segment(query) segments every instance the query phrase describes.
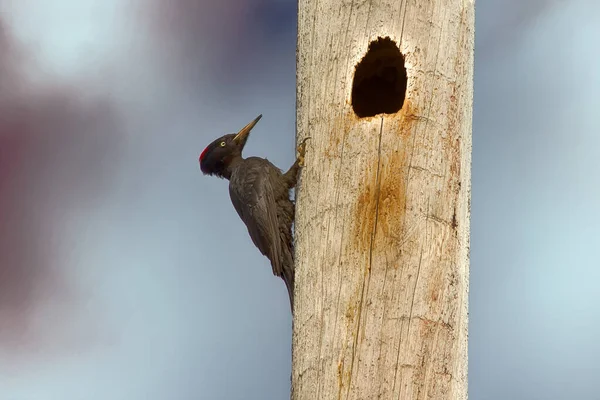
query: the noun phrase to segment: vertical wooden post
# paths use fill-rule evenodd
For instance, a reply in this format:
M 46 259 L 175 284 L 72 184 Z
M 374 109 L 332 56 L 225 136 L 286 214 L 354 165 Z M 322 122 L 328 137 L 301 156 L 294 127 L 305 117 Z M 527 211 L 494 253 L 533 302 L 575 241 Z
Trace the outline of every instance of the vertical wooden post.
M 296 232 L 296 277 L 293 346 L 292 400 L 368 399 L 467 399 L 467 346 L 471 143 L 473 86 L 474 0 L 299 0 L 297 67 L 297 138 L 310 137 L 297 199 Z

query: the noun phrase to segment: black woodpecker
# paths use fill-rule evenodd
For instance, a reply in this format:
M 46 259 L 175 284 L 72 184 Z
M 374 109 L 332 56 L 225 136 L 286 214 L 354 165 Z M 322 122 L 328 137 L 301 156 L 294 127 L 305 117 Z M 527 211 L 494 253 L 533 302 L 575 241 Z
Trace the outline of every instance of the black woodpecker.
M 298 176 L 304 160 L 306 138 L 297 149 L 299 154 L 293 165 L 284 173 L 267 159 L 256 157 L 243 158 L 242 152 L 251 130 L 263 116 L 260 115 L 235 134 L 227 134 L 210 143 L 202 152 L 199 158 L 200 167 L 203 175 L 211 175 L 229 180 L 229 194 L 234 207 L 240 217 L 245 224 L 253 242 L 260 252 L 270 260 L 274 275 L 283 278 L 289 294 L 290 304 L 293 312 L 294 271 L 292 225 L 294 220 L 295 206 L 291 200 L 289 191 L 296 186 Z

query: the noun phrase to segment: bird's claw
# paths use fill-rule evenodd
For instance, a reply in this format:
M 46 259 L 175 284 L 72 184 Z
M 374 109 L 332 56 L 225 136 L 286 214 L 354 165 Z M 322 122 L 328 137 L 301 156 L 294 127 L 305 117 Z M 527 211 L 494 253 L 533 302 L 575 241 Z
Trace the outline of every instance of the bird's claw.
M 309 137 L 305 137 L 297 148 L 297 150 L 299 154 L 297 160 L 298 158 L 298 164 L 300 167 L 304 167 L 304 159 L 306 148 L 306 141 L 311 138 Z

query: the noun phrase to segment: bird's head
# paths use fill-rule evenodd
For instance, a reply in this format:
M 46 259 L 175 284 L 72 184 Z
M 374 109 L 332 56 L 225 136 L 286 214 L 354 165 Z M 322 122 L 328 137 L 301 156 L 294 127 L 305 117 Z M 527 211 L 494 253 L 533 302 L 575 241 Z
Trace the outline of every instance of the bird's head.
M 241 154 L 245 145 L 251 130 L 261 118 L 263 116 L 260 115 L 249 123 L 236 134 L 227 134 L 215 140 L 206 147 L 200 155 L 199 160 L 201 171 L 206 175 L 214 175 L 221 178 L 229 178 L 229 166 L 233 161 L 241 158 Z

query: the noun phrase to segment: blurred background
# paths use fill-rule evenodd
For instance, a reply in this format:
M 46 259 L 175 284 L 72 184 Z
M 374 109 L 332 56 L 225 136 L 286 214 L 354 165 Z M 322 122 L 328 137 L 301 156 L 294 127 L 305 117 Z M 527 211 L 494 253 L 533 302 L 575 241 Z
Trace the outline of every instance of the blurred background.
M 296 2 L 291 0 L 54 0 L 0 0 L 0 400 L 289 399 L 291 321 L 284 284 L 272 275 L 268 262 L 253 246 L 228 199 L 227 182 L 200 175 L 198 153 L 217 136 L 235 131 L 261 112 L 265 115 L 246 148 L 247 154 L 266 156 L 282 168 L 292 163 L 294 155 Z M 469 397 L 476 400 L 600 398 L 594 381 L 600 374 L 600 263 L 597 256 L 600 245 L 600 123 L 598 119 L 600 83 L 600 3 L 594 0 L 490 0 L 477 2 L 476 28 L 471 267 Z

